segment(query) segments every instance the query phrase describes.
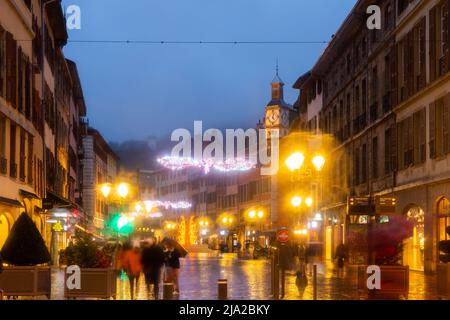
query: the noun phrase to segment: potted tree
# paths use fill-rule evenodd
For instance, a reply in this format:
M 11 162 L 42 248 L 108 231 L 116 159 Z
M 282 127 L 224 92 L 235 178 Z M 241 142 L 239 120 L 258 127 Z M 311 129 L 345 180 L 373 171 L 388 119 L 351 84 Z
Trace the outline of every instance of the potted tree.
M 50 299 L 51 289 L 51 270 L 47 263 L 51 260 L 50 254 L 40 233 L 30 217 L 26 213 L 22 213 L 14 224 L 12 228 L 11 232 L 4 245 L 1 252 L 4 262 L 8 264 L 0 275 L 0 289 L 4 291 L 4 296 L 8 297 L 29 296 L 33 297 L 38 296 L 46 296 Z
M 441 298 L 450 299 L 450 240 L 444 240 L 439 242 L 439 249 L 441 253 L 440 256 L 440 263 L 437 267 L 437 286 L 438 296 Z M 446 232 L 450 237 L 450 225 L 446 228 Z
M 93 239 L 88 233 L 78 230 L 75 237 L 75 241 L 67 247 L 63 254 L 67 266 L 78 266 L 80 269 L 80 286 L 74 288 L 68 285 L 68 281 L 71 275 L 68 271 L 68 268 L 65 269 L 65 298 L 100 298 L 107 299 L 116 297 L 116 272 L 111 266 L 111 249 L 107 246 L 103 246 Z
M 396 298 L 402 296 L 407 299 L 409 291 L 409 266 L 402 265 L 403 242 L 408 238 L 412 236 L 413 226 L 405 217 L 399 216 L 394 216 L 389 218 L 389 222 L 376 224 L 370 229 L 368 234 L 369 240 L 369 253 L 372 264 L 380 267 L 381 285 L 380 289 L 369 289 L 367 284 L 368 276 L 367 270 L 368 266 L 360 266 L 358 269 L 358 288 L 359 292 L 367 292 L 370 298 L 383 298 L 381 299 Z

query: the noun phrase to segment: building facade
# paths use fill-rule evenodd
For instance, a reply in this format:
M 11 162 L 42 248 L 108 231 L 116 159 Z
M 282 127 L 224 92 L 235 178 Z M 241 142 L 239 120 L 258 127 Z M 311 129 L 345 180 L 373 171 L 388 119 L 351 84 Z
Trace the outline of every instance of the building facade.
M 88 127 L 88 123 L 84 123 L 81 127 L 85 127 L 82 136 L 82 153 L 81 157 L 82 175 L 81 183 L 82 201 L 82 205 L 85 215 L 85 219 L 84 223 L 91 232 L 98 234 L 105 226 L 105 224 L 108 220 L 110 212 L 109 208 L 110 204 L 102 197 L 98 187 L 102 184 L 109 183 L 114 184 L 116 181 L 118 170 L 117 164 L 118 158 L 99 132 L 95 129 Z
M 329 158 L 334 158 L 327 176 L 329 186 L 340 186 L 335 190 L 329 190 L 323 200 L 323 210 L 327 217 L 336 218 L 337 226 L 346 225 L 339 236 L 330 238 L 332 249 L 341 241 L 357 242 L 367 230 L 367 219 L 346 217 L 347 196 L 387 196 L 396 198 L 396 214 L 404 216 L 414 224 L 413 236 L 405 241 L 403 248 L 403 263 L 414 270 L 435 271 L 439 255 L 437 244 L 448 237 L 443 230 L 450 224 L 449 189 L 450 168 L 449 163 L 449 95 L 450 91 L 449 72 L 449 1 L 427 0 L 417 1 L 392 0 L 378 1 L 382 14 L 382 30 L 369 30 L 366 26 L 366 10 L 372 1 L 359 0 L 311 71 L 307 75 L 300 78 L 296 86 L 301 90 L 299 100 L 302 129 L 314 131 L 334 137 L 336 146 Z M 352 248 L 351 258 L 353 263 L 367 263 L 367 252 L 363 244 Z
M 56 259 L 57 250 L 65 247 L 75 222 L 83 218 L 81 184 L 82 180 L 80 156 L 82 127 L 86 116 L 86 108 L 79 74 L 75 63 L 65 58 L 62 50 L 68 39 L 66 24 L 61 1 L 33 0 L 1 0 L 0 5 L 0 249 L 8 236 L 14 222 L 21 213 L 25 212 L 31 216 L 52 252 L 52 257 Z M 55 214 L 60 217 L 55 220 Z

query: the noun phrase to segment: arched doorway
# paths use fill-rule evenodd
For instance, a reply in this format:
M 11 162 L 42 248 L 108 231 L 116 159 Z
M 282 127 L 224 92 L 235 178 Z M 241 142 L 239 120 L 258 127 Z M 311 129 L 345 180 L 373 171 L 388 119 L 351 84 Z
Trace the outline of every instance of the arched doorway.
M 8 219 L 7 214 L 3 213 L 0 213 L 0 251 L 3 246 L 7 238 L 8 238 L 11 227 L 10 222 Z
M 444 240 L 450 240 L 450 236 L 446 233 L 446 229 L 450 224 L 450 203 L 448 199 L 444 197 L 442 197 L 437 203 L 437 221 L 438 219 L 437 228 L 438 228 L 437 233 L 438 237 L 437 240 L 438 242 Z
M 411 270 L 424 271 L 424 260 L 425 238 L 425 229 L 424 231 L 425 215 L 424 210 L 418 206 L 415 205 L 410 207 L 406 213 L 407 218 L 413 225 L 413 234 L 410 238 L 405 240 L 403 245 L 403 264 L 409 266 Z

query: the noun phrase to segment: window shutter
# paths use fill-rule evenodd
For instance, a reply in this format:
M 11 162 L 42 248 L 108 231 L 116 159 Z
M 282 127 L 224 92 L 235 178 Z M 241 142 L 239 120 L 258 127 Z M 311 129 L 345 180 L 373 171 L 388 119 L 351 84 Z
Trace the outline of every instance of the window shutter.
M 405 157 L 404 146 L 405 142 L 403 137 L 404 135 L 403 130 L 404 132 L 404 128 L 403 128 L 405 123 L 404 121 L 397 123 L 397 134 L 398 140 L 397 138 L 398 143 L 398 147 L 397 145 L 398 151 L 398 167 L 400 170 L 403 169 L 405 162 L 404 155 Z
M 390 68 L 391 76 L 390 87 L 391 109 L 392 109 L 397 105 L 398 99 L 398 94 L 397 90 L 398 86 L 398 72 L 397 63 L 398 57 L 397 52 L 398 47 L 397 46 L 393 46 L 390 51 L 389 57 L 390 64 L 391 64 Z
M 430 14 L 429 16 L 430 20 L 429 33 L 429 41 L 430 47 L 429 51 L 430 59 L 430 81 L 434 81 L 436 78 L 436 24 L 436 17 L 437 7 L 435 6 L 430 10 Z
M 443 135 L 443 99 L 439 99 L 436 103 L 436 121 L 435 119 L 436 127 L 436 154 L 438 157 L 443 155 L 443 143 L 442 139 Z
M 0 96 L 5 97 L 5 69 L 5 33 L 3 29 L 0 24 Z
M 429 126 L 430 126 L 429 130 L 430 130 L 429 134 L 430 138 L 429 137 L 430 158 L 435 160 L 436 156 L 436 103 L 432 102 L 429 107 Z
M 420 35 L 419 33 L 420 41 L 420 46 L 419 50 L 420 50 L 419 56 L 420 62 L 420 77 L 419 88 L 421 89 L 425 87 L 426 83 L 426 18 L 424 17 L 421 22 L 420 27 Z
M 420 111 L 413 114 L 413 161 L 414 165 L 420 164 Z
M 396 133 L 397 133 L 396 123 L 391 126 L 390 132 L 391 130 L 391 161 L 392 171 L 397 171 L 398 165 L 397 152 L 397 141 L 399 141 L 399 140 Z
M 449 95 L 447 94 L 443 99 L 443 107 L 442 105 L 443 110 L 442 112 L 443 116 L 442 125 L 442 132 L 443 132 L 442 137 L 443 149 L 441 153 L 446 154 L 450 152 L 450 136 L 449 131 L 450 121 L 449 116 L 450 112 L 449 107 Z
M 420 115 L 419 119 L 420 123 L 420 127 L 419 140 L 420 140 L 419 145 L 420 151 L 420 163 L 424 163 L 426 160 L 426 108 L 424 108 L 420 111 Z
M 440 40 L 443 41 L 444 54 L 445 58 L 445 63 L 446 67 L 445 71 L 449 71 L 450 67 L 450 63 L 449 44 L 449 8 L 450 8 L 449 4 L 449 0 L 443 2 L 442 11 L 443 18 L 442 20 L 444 25 L 442 26 L 443 32 L 443 39 Z

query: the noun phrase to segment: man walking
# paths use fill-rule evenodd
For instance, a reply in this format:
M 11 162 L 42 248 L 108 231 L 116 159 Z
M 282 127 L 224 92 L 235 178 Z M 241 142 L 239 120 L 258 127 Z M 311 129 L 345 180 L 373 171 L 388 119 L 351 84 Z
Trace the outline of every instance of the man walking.
M 159 285 L 160 279 L 161 269 L 164 263 L 165 258 L 163 250 L 157 243 L 155 238 L 151 238 L 149 245 L 142 250 L 142 256 L 141 261 L 144 274 L 145 278 L 146 285 L 149 297 L 150 299 L 150 286 L 153 285 L 153 289 L 154 299 L 158 301 L 159 295 Z

